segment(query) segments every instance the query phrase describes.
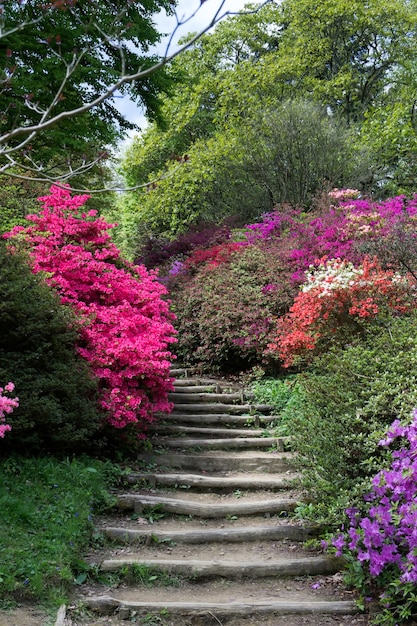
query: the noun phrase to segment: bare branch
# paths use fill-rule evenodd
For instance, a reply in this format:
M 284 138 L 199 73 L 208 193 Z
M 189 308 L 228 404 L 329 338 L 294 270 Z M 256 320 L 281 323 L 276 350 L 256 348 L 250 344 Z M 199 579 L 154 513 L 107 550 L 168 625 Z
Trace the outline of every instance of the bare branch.
M 65 90 L 74 74 L 82 64 L 93 44 L 87 38 L 84 47 L 74 51 L 70 60 L 66 59 L 60 48 L 56 49 L 49 47 L 49 53 L 58 58 L 65 70 L 61 83 L 48 103 L 41 104 L 26 97 L 24 103 L 29 111 L 40 117 L 37 122 L 22 123 L 0 135 L 0 156 L 5 161 L 0 167 L 0 173 L 35 181 L 57 181 L 47 175 L 41 165 L 36 163 L 26 150 L 37 136 L 66 120 L 77 117 L 99 106 L 111 98 L 126 85 L 145 80 L 154 73 L 163 68 L 186 50 L 192 47 L 198 40 L 221 20 L 230 15 L 255 13 L 268 4 L 277 0 L 266 0 L 253 9 L 246 9 L 240 12 L 224 11 L 226 0 L 222 0 L 218 8 L 203 29 L 172 52 L 173 42 L 178 30 L 196 16 L 203 3 L 191 15 L 180 17 L 174 12 L 176 24 L 170 35 L 164 54 L 155 64 L 146 68 L 140 67 L 134 72 L 128 72 L 122 43 L 123 35 L 120 25 L 125 12 L 121 10 L 114 17 L 111 24 L 114 32 L 105 33 L 98 23 L 87 23 L 98 32 L 102 42 L 118 53 L 120 61 L 120 74 L 118 79 L 103 87 L 102 92 L 79 105 L 56 113 L 55 108 L 64 96 Z M 45 13 L 31 20 L 27 19 L 17 26 L 6 31 L 4 17 L 5 13 L 4 6 L 0 1 L 0 40 L 40 23 L 46 15 L 51 15 L 56 3 L 52 3 Z M 88 171 L 101 160 L 102 155 L 88 162 L 84 162 L 73 170 L 70 166 L 67 171 L 57 178 L 62 183 L 77 175 Z M 68 12 L 81 26 L 87 26 L 74 9 L 76 2 L 68 4 Z M 5 80 L 0 81 L 7 89 L 7 83 L 11 78 L 5 68 Z M 17 167 L 28 175 L 23 175 L 14 171 Z M 109 192 L 119 189 L 110 187 Z M 133 190 L 147 185 L 139 185 Z M 105 59 L 103 65 L 105 71 Z

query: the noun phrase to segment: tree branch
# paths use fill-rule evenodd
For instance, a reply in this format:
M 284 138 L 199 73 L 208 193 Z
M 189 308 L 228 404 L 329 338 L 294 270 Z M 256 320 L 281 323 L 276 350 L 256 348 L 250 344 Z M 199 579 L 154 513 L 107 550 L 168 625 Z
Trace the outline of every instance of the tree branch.
M 140 66 L 133 72 L 128 72 L 123 44 L 123 22 L 127 9 L 119 11 L 112 20 L 110 33 L 105 32 L 98 23 L 89 21 L 87 27 L 95 29 L 101 39 L 101 44 L 105 43 L 119 54 L 120 66 L 120 75 L 110 84 L 103 87 L 102 92 L 88 100 L 84 98 L 81 104 L 56 113 L 55 109 L 65 96 L 65 90 L 73 77 L 94 45 L 94 38 L 85 37 L 84 47 L 73 51 L 71 60 L 66 60 L 59 43 L 57 50 L 50 46 L 49 52 L 60 60 L 66 70 L 60 84 L 48 103 L 43 104 L 30 100 L 29 95 L 24 98 L 24 104 L 31 113 L 39 116 L 39 121 L 23 123 L 3 133 L 0 137 L 0 156 L 4 162 L 0 167 L 0 174 L 6 174 L 32 181 L 52 181 L 45 172 L 41 163 L 37 165 L 32 157 L 28 157 L 26 149 L 39 134 L 48 131 L 62 122 L 82 115 L 101 105 L 112 97 L 126 85 L 146 80 L 153 74 L 163 68 L 186 50 L 193 46 L 198 40 L 221 20 L 230 15 L 255 13 L 268 4 L 277 0 L 265 0 L 256 7 L 237 12 L 223 10 L 227 0 L 222 0 L 218 8 L 204 28 L 172 52 L 173 41 L 178 30 L 196 16 L 204 2 L 191 15 L 179 17 L 174 10 L 176 24 L 170 36 L 163 55 L 157 62 L 147 68 Z M 60 0 L 60 2 L 52 2 L 41 16 L 31 19 L 26 19 L 14 28 L 5 29 L 5 8 L 0 3 L 0 40 L 39 24 L 47 17 L 49 17 L 63 5 L 78 25 L 87 26 L 76 11 L 77 1 Z M 90 162 L 86 162 L 60 175 L 57 179 L 62 183 L 77 175 L 88 171 L 101 160 L 101 155 Z M 5 89 L 10 78 L 5 67 Z M 27 176 L 14 172 L 17 167 L 26 172 Z M 103 71 L 106 72 L 106 59 L 103 59 Z

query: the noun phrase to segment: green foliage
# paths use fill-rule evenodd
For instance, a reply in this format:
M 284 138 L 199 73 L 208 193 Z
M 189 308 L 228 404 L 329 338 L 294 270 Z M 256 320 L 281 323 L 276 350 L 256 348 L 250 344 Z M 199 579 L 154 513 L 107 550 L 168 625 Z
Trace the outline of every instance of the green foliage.
M 380 189 L 379 193 L 388 196 L 403 194 L 409 195 L 415 191 L 417 179 L 417 122 L 415 106 L 416 74 L 415 61 L 412 66 L 396 74 L 399 83 L 397 87 L 388 90 L 366 113 L 357 141 L 357 145 L 367 145 L 372 161 L 376 163 L 378 168 L 377 175 L 380 181 Z
M 93 160 L 117 140 L 124 131 L 132 126 L 115 107 L 114 98 L 105 98 L 96 106 L 85 112 L 85 106 L 109 92 L 122 76 L 152 67 L 158 60 L 156 55 L 149 54 L 149 48 L 161 39 L 151 18 L 162 9 L 172 11 L 168 0 L 147 0 L 140 3 L 103 2 L 86 4 L 66 2 L 41 5 L 32 1 L 23 3 L 13 0 L 5 5 L 2 15 L 3 87 L 0 91 L 0 102 L 2 129 L 4 135 L 17 129 L 34 126 L 51 118 L 61 116 L 58 123 L 28 137 L 28 141 L 21 144 L 23 132 L 9 141 L 8 147 L 16 150 L 16 159 L 22 158 L 23 167 L 31 173 L 33 163 L 42 164 L 42 170 L 51 176 L 71 162 L 73 171 L 85 161 Z M 158 108 L 158 93 L 167 87 L 167 78 L 164 70 L 146 75 L 141 80 L 120 85 L 120 91 L 145 107 L 150 117 L 156 117 Z
M 116 466 L 84 457 L 78 459 L 58 461 L 52 458 L 29 459 L 19 456 L 12 456 L 0 462 L 0 531 L 2 539 L 0 546 L 0 587 L 2 600 L 11 599 L 35 599 L 43 603 L 60 603 L 66 600 L 79 574 L 81 565 L 80 554 L 86 551 L 93 538 L 94 529 L 92 521 L 94 515 L 110 507 L 114 503 L 108 491 L 119 475 Z
M 388 318 L 383 325 L 369 324 L 366 333 L 361 337 L 351 338 L 351 342 L 343 347 L 332 347 L 323 356 L 316 359 L 311 369 L 298 378 L 302 402 L 302 412 L 294 419 L 294 447 L 298 453 L 298 460 L 303 470 L 303 482 L 310 495 L 319 503 L 313 510 L 313 515 L 337 522 L 343 519 L 344 508 L 361 495 L 370 477 L 379 469 L 384 452 L 377 444 L 388 426 L 397 418 L 408 420 L 417 402 L 417 319 L 413 317 Z
M 218 221 L 229 215 L 239 215 L 246 221 L 272 208 L 277 202 L 291 202 L 309 206 L 312 197 L 326 182 L 331 186 L 349 186 L 379 194 L 410 189 L 415 180 L 415 109 L 416 5 L 406 0 L 337 1 L 289 0 L 279 4 L 268 5 L 253 15 L 231 17 L 175 61 L 170 72 L 176 85 L 163 101 L 164 128 L 151 125 L 130 147 L 123 160 L 122 171 L 129 185 L 150 183 L 146 192 L 133 192 L 126 200 L 125 218 L 134 213 L 131 238 L 135 237 L 135 229 L 172 236 L 184 230 L 200 217 Z
M 257 63 L 265 55 L 276 47 L 276 40 L 279 32 L 280 10 L 275 3 L 271 3 L 252 15 L 237 15 L 219 23 L 212 35 L 204 35 L 189 49 L 175 59 L 168 70 L 172 85 L 169 96 L 162 99 L 161 115 L 164 121 L 162 125 L 151 124 L 141 135 L 136 137 L 126 152 L 122 165 L 122 170 L 129 185 L 147 181 L 149 175 L 165 169 L 170 162 L 187 153 L 194 143 L 212 137 L 216 129 L 219 117 L 230 116 L 233 109 L 228 101 L 221 105 L 221 99 L 225 97 L 224 86 L 238 67 Z
M 46 192 L 46 188 L 38 184 L 31 183 L 13 180 L 3 176 L 0 191 L 0 234 L 7 232 L 12 229 L 15 225 L 25 225 L 25 216 L 38 210 L 39 206 L 36 198 Z
M 281 378 L 265 378 L 257 380 L 250 385 L 250 389 L 255 395 L 255 402 L 262 404 L 264 403 L 273 406 L 272 414 L 279 417 L 273 425 L 276 436 L 290 436 L 293 432 L 293 420 L 300 415 L 302 408 L 302 399 L 298 385 L 296 375 L 288 375 Z
M 241 183 L 241 195 L 246 198 L 251 188 L 259 189 L 257 203 L 250 212 L 253 216 L 263 205 L 264 210 L 271 210 L 274 205 L 287 202 L 295 206 L 310 207 L 313 198 L 326 184 L 332 187 L 355 187 L 368 169 L 366 155 L 357 150 L 353 150 L 350 132 L 342 120 L 328 114 L 324 107 L 312 101 L 291 99 L 255 112 L 243 123 L 240 133 L 243 154 L 245 158 L 240 167 L 246 173 L 247 184 Z M 269 205 L 265 198 L 262 206 L 262 189 L 267 190 L 269 197 Z
M 287 202 L 297 205 L 309 206 L 313 197 L 325 183 L 331 186 L 355 186 L 367 168 L 366 159 L 358 150 L 354 156 L 350 133 L 343 123 L 331 117 L 319 106 L 311 102 L 287 101 L 270 107 L 260 105 L 246 112 L 246 117 L 223 125 L 219 122 L 216 130 L 210 137 L 197 139 L 188 149 L 186 159 L 172 159 L 166 162 L 165 168 L 149 174 L 149 180 L 161 178 L 140 192 L 131 192 L 124 200 L 125 213 L 124 220 L 128 221 L 128 215 L 134 213 L 132 239 L 137 228 L 171 236 L 184 230 L 201 219 L 218 223 L 228 216 L 238 216 L 241 224 L 272 210 L 276 203 Z
M 168 586 L 179 587 L 181 584 L 181 578 L 168 572 L 162 572 L 143 564 L 132 564 L 124 573 L 123 579 L 132 582 L 148 587 L 161 586 Z
M 280 50 L 282 65 L 293 78 L 292 88 L 298 91 L 314 93 L 320 100 L 330 106 L 334 112 L 338 111 L 350 122 L 361 119 L 364 112 L 384 91 L 386 86 L 392 87 L 392 69 L 405 63 L 415 47 L 415 39 L 410 34 L 415 32 L 416 5 L 406 0 L 325 0 L 319 3 L 312 0 L 283 0 L 283 14 L 286 27 L 282 37 Z
M 100 425 L 100 418 L 96 405 L 97 386 L 87 366 L 75 352 L 76 331 L 72 327 L 75 321 L 67 308 L 60 304 L 58 297 L 40 278 L 31 273 L 27 259 L 21 256 L 8 254 L 4 242 L 0 246 L 0 340 L 0 380 L 6 384 L 10 381 L 14 382 L 20 402 L 9 421 L 12 429 L 2 445 L 3 449 L 30 449 L 37 452 L 42 449 L 63 450 L 74 450 L 91 444 L 91 437 L 97 433 Z
M 151 179 L 161 177 L 155 184 L 140 192 L 131 192 L 125 201 L 126 213 L 135 212 L 140 226 L 145 231 L 166 235 L 170 237 L 177 233 L 184 232 L 191 223 L 206 219 L 216 222 L 221 221 L 225 216 L 235 212 L 235 207 L 230 207 L 229 195 L 225 194 L 225 185 L 228 177 L 229 193 L 233 196 L 233 180 L 227 176 L 239 157 L 233 138 L 222 135 L 216 135 L 208 139 L 196 141 L 190 148 L 185 161 L 170 160 L 166 166 L 166 170 L 157 172 L 151 175 Z M 249 218 L 244 206 L 240 198 L 239 204 L 243 218 Z

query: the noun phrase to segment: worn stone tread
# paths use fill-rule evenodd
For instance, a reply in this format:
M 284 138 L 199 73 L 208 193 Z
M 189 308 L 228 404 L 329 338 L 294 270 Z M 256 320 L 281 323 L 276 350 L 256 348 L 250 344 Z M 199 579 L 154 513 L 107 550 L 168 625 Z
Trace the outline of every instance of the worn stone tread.
M 233 415 L 226 413 L 199 413 L 195 414 L 189 413 L 182 413 L 175 410 L 169 414 L 156 414 L 157 419 L 164 422 L 173 422 L 199 424 L 200 426 L 219 423 L 223 425 L 228 424 L 233 428 L 236 424 L 243 425 L 252 425 L 256 427 L 260 424 L 268 424 L 272 422 L 279 422 L 279 416 L 273 415 Z
M 146 559 L 128 556 L 121 558 L 103 560 L 100 565 L 101 571 L 116 571 L 132 565 L 141 565 L 151 569 L 198 578 L 221 576 L 229 578 L 257 578 L 274 576 L 278 577 L 324 575 L 332 574 L 340 570 L 343 563 L 341 558 L 330 556 L 303 557 L 263 561 L 241 561 L 237 562 L 224 560 L 214 561 L 205 561 L 189 559 L 166 559 L 160 558 Z
M 173 469 L 209 472 L 239 471 L 237 472 L 270 473 L 284 472 L 295 469 L 292 463 L 293 457 L 289 452 L 268 452 L 247 450 L 243 451 L 221 451 L 207 450 L 199 453 L 193 452 L 185 453 L 164 451 L 160 453 L 156 451 L 143 453 L 137 456 L 137 460 L 158 465 L 164 471 L 168 468 Z
M 332 601 L 314 600 L 296 601 L 269 598 L 262 600 L 247 602 L 232 602 L 228 603 L 172 601 L 148 602 L 120 600 L 112 596 L 92 596 L 85 599 L 86 606 L 101 613 L 109 614 L 120 608 L 147 612 L 167 610 L 169 614 L 196 615 L 205 615 L 209 612 L 221 617 L 233 615 L 240 616 L 255 614 L 298 615 L 324 614 L 339 615 L 354 614 L 359 611 L 353 602 L 340 600 Z
M 237 404 L 221 402 L 210 402 L 198 403 L 194 402 L 186 403 L 180 403 L 176 401 L 175 406 L 175 412 L 180 413 L 185 413 L 189 412 L 198 413 L 229 413 L 244 414 L 250 416 L 256 413 L 270 413 L 273 409 L 272 405 L 244 404 Z
M 259 526 L 251 527 L 241 527 L 193 530 L 171 530 L 163 531 L 153 528 L 142 529 L 124 528 L 107 526 L 100 530 L 109 539 L 123 543 L 150 541 L 166 541 L 171 540 L 175 542 L 195 544 L 202 543 L 221 542 L 230 543 L 246 541 L 245 542 L 289 539 L 293 541 L 304 541 L 317 535 L 318 529 L 314 527 L 304 527 L 293 524 L 283 524 L 263 527 Z
M 125 477 L 126 482 L 130 484 L 135 484 L 145 482 L 152 485 L 171 486 L 185 485 L 191 487 L 212 488 L 218 488 L 224 490 L 241 488 L 246 490 L 251 489 L 286 489 L 291 487 L 292 482 L 298 478 L 298 474 L 294 473 L 255 475 L 242 474 L 230 476 L 209 476 L 205 475 L 176 473 L 172 472 L 170 473 L 132 473 Z
M 251 394 L 235 393 L 229 393 L 225 391 L 219 393 L 202 391 L 203 392 L 189 391 L 182 390 L 168 393 L 168 399 L 173 402 L 180 404 L 185 403 L 193 403 L 198 402 L 211 404 L 214 403 L 221 403 L 226 404 L 230 403 L 234 404 L 246 402 L 254 396 Z
M 227 437 L 234 438 L 245 438 L 249 437 L 254 438 L 259 438 L 267 436 L 274 437 L 274 432 L 266 429 L 252 428 L 213 428 L 208 425 L 196 426 L 184 426 L 177 424 L 172 424 L 158 423 L 154 429 L 158 434 L 189 435 L 201 435 L 211 439 Z M 289 440 L 289 437 L 279 437 L 282 439 Z
M 276 498 L 268 500 L 261 500 L 245 502 L 239 501 L 223 504 L 217 504 L 157 496 L 128 494 L 126 495 L 120 495 L 117 499 L 117 505 L 120 510 L 133 509 L 137 512 L 145 508 L 151 508 L 157 506 L 159 511 L 174 513 L 184 515 L 192 515 L 209 518 L 225 517 L 229 515 L 234 515 L 238 516 L 265 513 L 272 514 L 292 511 L 297 507 L 297 502 L 294 498 L 280 499 Z
M 217 450 L 232 448 L 242 450 L 247 449 L 270 448 L 274 447 L 283 450 L 284 444 L 279 437 L 274 437 L 242 438 L 244 437 L 234 438 L 230 437 L 226 438 L 209 439 L 205 438 L 191 438 L 157 437 L 152 440 L 155 445 L 171 448 L 197 448 Z

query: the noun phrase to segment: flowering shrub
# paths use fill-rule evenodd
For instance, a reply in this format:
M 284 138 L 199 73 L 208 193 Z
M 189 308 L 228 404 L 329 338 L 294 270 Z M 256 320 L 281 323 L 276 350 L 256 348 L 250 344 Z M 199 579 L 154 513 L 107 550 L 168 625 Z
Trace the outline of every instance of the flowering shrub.
M 352 558 L 358 561 L 363 572 L 362 580 L 366 581 L 364 592 L 368 595 L 378 589 L 380 603 L 385 610 L 377 622 L 389 625 L 394 625 L 410 617 L 417 610 L 417 602 L 414 591 L 417 580 L 417 447 L 417 410 L 414 411 L 412 424 L 404 425 L 398 420 L 394 421 L 384 438 L 379 442 L 380 446 L 387 447 L 395 443 L 395 449 L 391 453 L 392 460 L 390 468 L 379 471 L 372 480 L 372 489 L 365 497 L 366 513 L 362 515 L 358 508 L 347 509 L 347 513 L 350 521 L 348 530 L 334 539 L 333 543 L 339 555 L 345 553 L 351 562 Z
M 258 240 L 262 240 L 274 238 L 284 235 L 289 228 L 294 226 L 300 219 L 301 211 L 284 205 L 285 206 L 280 206 L 274 211 L 263 215 L 261 222 L 247 225 L 246 226 L 245 236 L 249 243 L 254 243 Z
M 140 256 L 136 259 L 136 263 L 143 264 L 148 268 L 164 268 L 171 265 L 173 260 L 178 259 L 182 260 L 187 258 L 196 249 L 207 248 L 222 242 L 230 238 L 231 228 L 236 219 L 230 218 L 219 225 L 204 221 L 190 226 L 187 232 L 178 236 L 172 241 L 159 237 L 152 236 L 143 242 Z
M 267 214 L 257 223 L 247 225 L 239 231 L 225 231 L 223 241 L 218 238 L 208 246 L 191 248 L 185 256 L 171 257 L 169 265 L 165 265 L 166 276 L 163 280 L 170 290 L 173 299 L 184 301 L 189 316 L 199 317 L 203 300 L 195 297 L 204 290 L 201 282 L 207 280 L 206 271 L 213 272 L 219 266 L 224 266 L 220 273 L 225 281 L 224 298 L 234 300 L 227 292 L 226 284 L 236 284 L 234 265 L 238 254 L 242 254 L 242 269 L 245 265 L 245 248 L 264 250 L 269 245 L 269 254 L 273 256 L 267 263 L 282 268 L 275 277 L 271 275 L 266 281 L 256 270 L 258 288 L 266 299 L 274 299 L 294 306 L 293 313 L 279 321 L 279 338 L 275 333 L 271 315 L 260 314 L 254 326 L 245 323 L 240 331 L 232 332 L 234 344 L 245 348 L 257 341 L 256 359 L 269 359 L 278 353 L 278 347 L 287 366 L 293 363 L 294 358 L 311 356 L 324 345 L 325 341 L 339 339 L 343 331 L 346 336 L 361 329 L 364 321 L 378 317 L 387 309 L 401 314 L 413 299 L 404 294 L 411 286 L 395 275 L 394 268 L 417 279 L 417 269 L 413 265 L 417 243 L 415 224 L 417 217 L 417 196 L 410 199 L 400 196 L 381 202 L 373 202 L 365 198 L 358 198 L 358 190 L 335 190 L 317 199 L 314 212 L 306 214 L 295 208 L 284 205 Z M 210 342 L 203 329 L 212 334 L 205 322 L 197 332 L 198 321 L 184 323 L 179 324 L 181 359 L 195 359 L 197 352 L 206 353 Z M 315 290 L 304 290 L 293 302 L 287 297 L 307 282 L 311 287 L 311 267 L 327 256 L 326 272 L 335 273 L 332 290 L 318 298 Z M 342 286 L 344 276 L 347 280 L 352 270 L 357 274 L 353 285 L 348 289 Z M 405 232 L 407 241 L 398 235 L 394 243 L 391 235 L 399 229 Z M 273 309 L 277 318 L 286 313 L 285 305 Z M 226 319 L 231 318 L 223 304 L 217 307 Z M 261 346 L 271 343 L 271 351 L 261 355 Z M 381 264 L 372 268 L 371 257 L 378 256 Z M 255 276 L 246 276 L 248 284 L 255 280 Z M 234 349 L 229 352 L 232 361 L 236 357 Z M 238 281 L 243 280 L 243 269 Z M 186 302 L 195 302 L 192 308 Z M 316 267 L 317 278 L 319 282 L 319 271 Z M 387 261 L 387 249 L 391 253 Z
M 407 278 L 389 270 L 382 270 L 377 259 L 365 258 L 362 264 L 358 267 L 347 261 L 323 258 L 318 266 L 310 268 L 306 275 L 306 280 L 289 311 L 288 315 L 278 320 L 278 332 L 275 340 L 269 344 L 268 349 L 277 353 L 286 368 L 293 365 L 299 357 L 304 358 L 342 333 L 355 331 L 361 321 L 374 318 L 387 308 L 395 313 L 404 313 L 413 306 L 413 289 Z
M 279 206 L 274 212 L 264 215 L 262 221 L 247 227 L 246 237 L 251 243 L 260 239 L 287 239 L 287 245 L 291 250 L 288 260 L 293 272 L 292 279 L 296 284 L 303 284 L 306 272 L 315 260 L 324 256 L 350 261 L 356 265 L 362 261 L 367 251 L 362 248 L 364 244 L 381 242 L 391 234 L 397 226 L 408 222 L 408 229 L 413 230 L 417 216 L 417 196 L 407 200 L 404 196 L 398 196 L 379 203 L 364 199 L 353 199 L 357 195 L 356 190 L 337 190 L 330 193 L 331 198 L 320 198 L 312 215 L 304 216 L 297 210 L 284 206 Z
M 177 314 L 178 342 L 177 355 L 183 362 L 219 368 L 231 372 L 238 372 L 262 361 L 265 349 L 276 318 L 287 309 L 293 298 L 293 289 L 290 284 L 290 271 L 274 251 L 272 242 L 262 241 L 255 245 L 240 246 L 222 263 L 202 263 L 192 274 L 186 273 L 178 276 L 176 282 L 172 284 L 171 294 L 174 310 Z
M 63 303 L 71 306 L 80 321 L 78 351 L 89 363 L 94 374 L 100 381 L 100 406 L 107 411 L 109 424 L 117 428 L 123 428 L 133 423 L 143 430 L 155 411 L 169 411 L 167 394 L 172 385 L 169 376 L 170 359 L 169 344 L 174 341 L 173 318 L 167 302 L 162 299 L 167 290 L 156 280 L 156 274 L 148 271 L 142 266 L 135 266 L 122 259 L 119 251 L 111 242 L 108 231 L 112 226 L 96 216 L 96 211 L 78 212 L 88 199 L 86 195 L 72 197 L 68 189 L 52 186 L 50 195 L 39 198 L 44 207 L 38 215 L 26 216 L 35 225 L 24 228 L 16 227 L 7 235 L 15 246 L 21 245 L 28 249 L 33 259 L 33 271 L 46 273 L 48 283 L 57 289 Z
M 11 426 L 5 423 L 5 414 L 9 414 L 12 413 L 14 408 L 18 407 L 19 403 L 19 398 L 10 398 L 4 395 L 3 396 L 4 392 L 13 392 L 14 388 L 15 388 L 13 383 L 9 382 L 4 388 L 0 387 L 0 438 L 4 438 L 6 432 L 11 430 Z
M 228 242 L 205 249 L 198 249 L 194 250 L 188 259 L 184 262 L 185 269 L 192 270 L 201 265 L 206 264 L 208 268 L 218 267 L 221 263 L 227 263 L 231 258 L 232 254 L 242 249 L 243 244 L 236 242 Z
M 360 195 L 359 190 L 355 189 L 341 189 L 335 188 L 329 192 L 328 191 L 328 196 L 333 199 L 337 201 L 344 201 L 350 199 L 357 199 Z

